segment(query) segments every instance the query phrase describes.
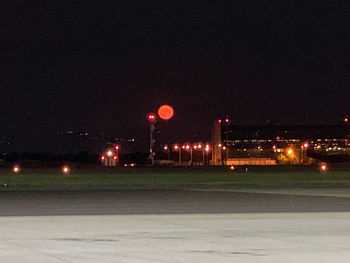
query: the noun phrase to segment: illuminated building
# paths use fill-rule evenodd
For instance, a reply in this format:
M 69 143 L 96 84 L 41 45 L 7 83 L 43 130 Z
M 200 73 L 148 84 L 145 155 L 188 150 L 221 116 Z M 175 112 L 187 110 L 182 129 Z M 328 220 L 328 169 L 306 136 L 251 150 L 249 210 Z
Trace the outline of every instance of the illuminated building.
M 307 164 L 328 159 L 333 160 L 350 160 L 350 126 L 345 123 L 337 125 L 296 125 L 282 126 L 278 125 L 254 126 L 241 126 L 215 121 L 213 125 L 212 134 L 212 143 L 213 147 L 212 154 L 212 165 L 263 165 L 286 164 Z

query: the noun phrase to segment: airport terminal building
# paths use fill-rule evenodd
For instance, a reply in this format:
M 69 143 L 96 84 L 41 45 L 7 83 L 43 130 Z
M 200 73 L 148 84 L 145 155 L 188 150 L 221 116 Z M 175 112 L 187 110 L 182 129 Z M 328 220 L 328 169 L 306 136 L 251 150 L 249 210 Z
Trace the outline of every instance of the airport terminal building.
M 324 160 L 346 161 L 350 161 L 350 125 L 346 122 L 335 125 L 276 125 L 254 126 L 245 126 L 233 125 L 227 119 L 215 121 L 212 130 L 212 165 L 266 165 L 289 164 L 310 164 Z

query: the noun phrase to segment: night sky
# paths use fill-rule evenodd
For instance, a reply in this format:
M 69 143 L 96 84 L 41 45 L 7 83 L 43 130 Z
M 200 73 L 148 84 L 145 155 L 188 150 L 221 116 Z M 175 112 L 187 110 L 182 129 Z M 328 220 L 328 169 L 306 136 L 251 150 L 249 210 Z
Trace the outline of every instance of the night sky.
M 106 131 L 119 136 L 140 138 L 147 135 L 146 114 L 164 103 L 173 105 L 176 112 L 174 119 L 161 125 L 164 133 L 175 138 L 192 138 L 195 134 L 200 138 L 209 138 L 211 121 L 220 115 L 229 115 L 236 124 L 262 124 L 268 118 L 287 124 L 336 123 L 350 110 L 350 5 L 348 1 L 196 1 L 102 1 L 79 1 L 63 0 L 27 1 L 5 0 L 0 2 L 1 35 L 0 56 L 1 69 L 0 88 L 1 134 L 44 134 L 64 130 Z

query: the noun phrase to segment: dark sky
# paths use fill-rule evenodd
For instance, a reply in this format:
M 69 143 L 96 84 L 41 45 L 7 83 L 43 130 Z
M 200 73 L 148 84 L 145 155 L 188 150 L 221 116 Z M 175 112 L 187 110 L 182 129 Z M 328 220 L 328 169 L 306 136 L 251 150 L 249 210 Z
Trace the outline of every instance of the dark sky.
M 176 111 L 175 118 L 162 128 L 171 135 L 191 137 L 195 133 L 206 138 L 210 132 L 209 123 L 218 115 L 229 114 L 235 123 L 242 124 L 262 123 L 269 117 L 285 124 L 334 123 L 350 110 L 350 1 L 233 1 L 181 1 L 177 0 L 145 1 L 87 1 L 56 0 L 30 1 L 5 0 L 0 2 L 1 47 L 0 108 L 1 118 L 0 133 L 45 133 L 68 129 L 114 132 L 121 136 L 140 136 L 147 133 L 145 115 L 164 103 L 172 104 Z

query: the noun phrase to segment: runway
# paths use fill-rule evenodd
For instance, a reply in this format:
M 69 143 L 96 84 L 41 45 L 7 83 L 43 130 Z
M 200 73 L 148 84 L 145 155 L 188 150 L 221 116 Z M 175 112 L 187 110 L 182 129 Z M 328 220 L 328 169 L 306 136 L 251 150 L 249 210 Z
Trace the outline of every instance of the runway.
M 305 190 L 290 194 L 263 193 L 207 190 L 125 191 L 28 191 L 0 192 L 1 207 L 0 226 L 0 257 L 3 262 L 56 263 L 69 262 L 73 263 L 92 262 L 182 263 L 189 262 L 262 262 L 301 262 L 348 262 L 350 255 L 350 198 L 346 197 L 344 188 L 338 198 L 336 191 L 332 189 L 332 196 L 322 195 L 301 195 Z
M 113 190 L 107 191 L 81 190 L 73 191 L 6 191 L 0 192 L 0 216 L 28 216 L 51 215 L 116 215 L 139 214 L 201 214 L 224 213 L 251 213 L 294 212 L 350 212 L 350 197 L 343 196 L 309 195 L 304 191 L 299 194 L 284 194 L 280 191 L 276 193 L 265 193 L 257 191 L 243 192 L 238 191 L 194 190 Z

